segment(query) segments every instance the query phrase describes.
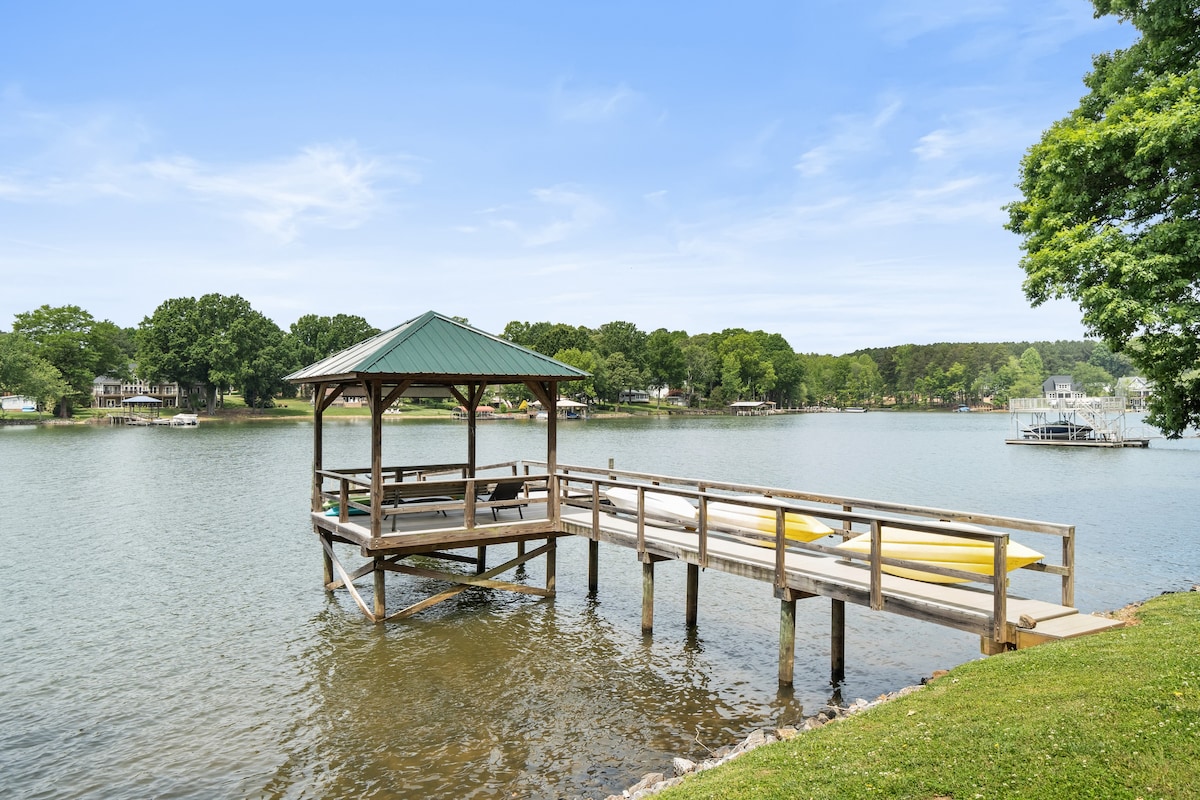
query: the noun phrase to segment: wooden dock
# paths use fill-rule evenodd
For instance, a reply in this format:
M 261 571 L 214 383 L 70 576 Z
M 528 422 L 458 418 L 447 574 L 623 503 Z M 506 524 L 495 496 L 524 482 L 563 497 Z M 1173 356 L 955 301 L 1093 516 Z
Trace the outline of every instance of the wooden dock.
M 814 596 L 831 598 L 832 677 L 839 682 L 844 672 L 845 602 L 978 634 L 983 652 L 992 653 L 1115 627 L 1117 621 L 1080 615 L 1074 607 L 1074 526 L 807 493 L 791 490 L 577 466 L 560 466 L 556 457 L 560 385 L 584 379 L 588 373 L 431 311 L 292 373 L 287 380 L 311 386 L 314 408 L 311 523 L 322 544 L 326 590 L 346 589 L 367 618 L 377 623 L 411 616 L 476 585 L 548 597 L 556 592 L 556 540 L 573 534 L 589 539 L 588 591 L 597 592 L 600 542 L 635 550 L 643 568 L 642 628 L 653 630 L 655 562 L 674 559 L 688 564 L 686 624 L 697 625 L 700 569 L 716 569 L 762 583 L 780 600 L 779 681 L 792 683 L 796 601 Z M 454 397 L 465 411 L 465 454 L 460 463 L 383 466 L 383 417 L 395 403 L 406 397 Z M 479 465 L 476 459 L 477 413 L 490 386 L 522 384 L 547 410 L 545 460 Z M 991 549 L 990 576 L 882 555 L 883 526 L 966 538 Z M 372 415 L 367 465 L 328 469 L 324 464 L 323 412 L 349 389 L 365 394 Z M 1015 534 L 1050 538 L 1049 557 L 1021 568 L 1045 573 L 1058 590 L 1049 600 L 1019 597 L 1008 594 L 1008 536 Z M 387 610 L 385 584 L 389 572 L 445 581 L 449 588 L 398 611 Z M 785 535 L 800 514 L 824 521 L 832 530 L 820 541 L 794 541 Z M 545 586 L 535 587 L 501 577 L 536 558 L 545 562 Z M 708 513 L 712 501 L 743 508 L 756 515 L 752 529 Z M 489 568 L 486 549 L 503 544 L 516 545 L 516 557 Z M 870 543 L 866 555 L 837 548 L 830 543 L 866 534 Z M 887 574 L 902 568 L 962 583 L 931 583 Z M 607 499 L 613 488 L 637 499 L 620 510 Z M 347 568 L 345 546 L 356 548 L 365 563 Z M 355 582 L 372 577 L 370 602 Z M 430 557 L 452 566 L 434 569 Z
M 836 682 L 844 677 L 845 602 L 978 634 L 983 652 L 994 653 L 1119 627 L 1117 620 L 1081 614 L 1074 607 L 1073 526 L 776 489 L 600 468 L 561 466 L 549 474 L 543 462 L 511 462 L 480 467 L 476 478 L 462 478 L 463 465 L 447 464 L 383 468 L 381 522 L 372 533 L 367 470 L 322 470 L 322 498 L 337 503 L 336 512 L 313 512 L 312 521 L 324 544 L 327 590 L 347 588 L 366 617 L 379 622 L 412 616 L 475 585 L 551 597 L 556 591 L 555 540 L 568 534 L 589 538 L 589 592 L 598 590 L 598 548 L 601 543 L 635 550 L 642 564 L 642 629 L 650 633 L 654 623 L 654 564 L 669 559 L 687 564 L 686 625 L 697 625 L 700 569 L 714 569 L 765 584 L 781 602 L 779 681 L 792 683 L 796 600 L 823 596 L 831 599 L 831 674 Z M 885 526 L 983 539 L 993 543 L 999 578 L 961 572 L 877 555 L 860 556 L 835 547 L 841 540 L 867 531 L 876 534 Z M 646 495 L 683 497 L 702 510 L 711 502 L 732 502 L 775 513 L 779 522 L 775 534 L 709 522 L 706 513 L 690 524 L 656 514 L 644 504 Z M 1004 550 L 1012 533 L 1057 555 L 1025 568 L 1045 574 L 1053 586 L 1048 599 L 1009 594 Z M 449 589 L 389 614 L 384 602 L 384 575 L 389 572 L 447 581 Z M 815 516 L 838 528 L 825 542 L 802 543 L 782 538 L 786 519 L 793 512 Z M 546 587 L 509 582 L 500 577 L 535 558 L 546 558 Z M 884 566 L 910 567 L 970 579 L 970 583 L 938 584 L 886 574 Z M 638 511 L 620 511 L 604 499 L 604 490 L 617 487 L 637 492 Z M 517 557 L 488 568 L 487 546 L 517 542 Z M 356 569 L 345 568 L 333 544 L 353 544 L 368 561 Z M 502 482 L 519 483 L 519 499 L 492 503 L 482 498 Z M 405 563 L 413 555 L 433 556 L 455 566 L 439 569 Z M 375 579 L 371 603 L 354 585 L 369 574 Z M 1052 536 L 1054 547 L 1027 540 Z

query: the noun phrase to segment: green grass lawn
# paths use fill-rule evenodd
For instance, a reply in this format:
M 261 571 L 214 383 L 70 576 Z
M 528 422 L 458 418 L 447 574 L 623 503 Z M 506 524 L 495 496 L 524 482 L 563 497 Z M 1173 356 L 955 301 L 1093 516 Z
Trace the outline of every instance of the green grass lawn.
M 1101 634 L 992 657 L 962 665 L 920 691 L 784 742 L 759 748 L 723 766 L 688 778 L 682 785 L 655 796 L 664 800 L 763 798 L 1017 798 L 1200 798 L 1200 591 L 1159 596 L 1139 609 L 1140 624 Z

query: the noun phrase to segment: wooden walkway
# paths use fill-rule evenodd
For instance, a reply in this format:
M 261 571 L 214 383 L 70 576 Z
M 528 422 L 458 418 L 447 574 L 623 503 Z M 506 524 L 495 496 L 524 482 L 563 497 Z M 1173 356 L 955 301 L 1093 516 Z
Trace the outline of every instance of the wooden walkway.
M 568 534 L 589 538 L 589 591 L 598 588 L 598 548 L 601 543 L 636 550 L 643 569 L 642 628 L 648 632 L 653 628 L 654 563 L 670 559 L 687 564 L 687 625 L 697 624 L 699 569 L 713 569 L 767 584 L 781 602 L 779 682 L 792 683 L 796 601 L 812 597 L 831 598 L 831 673 L 836 682 L 844 676 L 844 603 L 851 603 L 977 634 L 986 654 L 1107 630 L 1120 625 L 1117 620 L 1081 614 L 1074 607 L 1073 526 L 768 488 L 576 466 L 562 466 L 550 474 L 542 462 L 512 462 L 481 469 L 500 471 L 500 476 L 468 478 L 450 475 L 462 465 L 390 468 L 395 479 L 382 483 L 383 497 L 378 507 L 360 493 L 366 487 L 355 471 L 324 471 L 325 497 L 346 503 L 335 516 L 313 511 L 312 520 L 326 553 L 326 589 L 347 588 L 367 618 L 378 621 L 408 617 L 475 585 L 545 596 L 555 594 L 555 539 Z M 879 537 L 883 527 L 949 534 L 986 541 L 994 547 L 997 578 L 880 556 Z M 1059 589 L 1050 600 L 1010 595 L 1004 556 L 1010 533 L 1020 533 L 1024 543 L 1059 554 L 1024 568 L 1045 574 Z M 441 579 L 452 585 L 446 591 L 389 615 L 384 603 L 384 574 L 390 572 Z M 712 501 L 737 504 L 775 515 L 775 535 L 708 521 L 707 506 Z M 788 517 L 801 512 L 837 527 L 833 535 L 809 544 L 782 538 Z M 499 576 L 535 558 L 546 558 L 546 587 L 506 582 Z M 666 495 L 683 498 L 698 511 L 698 519 L 674 520 L 645 500 Z M 907 567 L 970 579 L 972 583 L 932 583 L 886 574 L 884 566 Z M 333 544 L 355 544 L 369 561 L 353 571 L 342 566 Z M 519 502 L 488 503 L 487 492 L 503 481 L 521 483 Z M 870 555 L 859 555 L 835 548 L 842 540 L 866 532 L 876 538 Z M 512 543 L 518 544 L 517 557 L 488 569 L 486 547 Z M 618 486 L 637 496 L 636 510 L 620 510 L 605 500 L 605 491 Z M 417 553 L 461 564 L 457 569 L 437 570 L 404 562 Z M 353 582 L 370 574 L 375 580 L 373 605 L 358 592 Z M 1057 548 L 1027 540 L 1034 535 L 1054 537 Z M 475 567 L 474 574 L 463 573 L 461 562 Z M 349 509 L 373 513 L 354 517 Z

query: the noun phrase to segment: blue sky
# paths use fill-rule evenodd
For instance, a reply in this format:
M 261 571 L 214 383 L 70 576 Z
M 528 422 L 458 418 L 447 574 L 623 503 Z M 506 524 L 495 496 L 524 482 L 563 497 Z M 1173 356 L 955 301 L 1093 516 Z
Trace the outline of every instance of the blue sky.
M 613 319 L 695 333 L 741 327 L 781 333 L 797 351 L 840 354 L 862 347 L 914 343 L 1082 338 L 1078 309 L 1066 301 L 1031 310 L 1020 291 L 1019 239 L 1002 228 L 1022 154 L 1052 122 L 1076 107 L 1093 54 L 1129 45 L 1136 32 L 1077 0 L 974 2 L 877 0 L 868 2 L 344 3 L 6 3 L 0 40 L 0 329 L 10 329 L 13 315 L 46 304 L 74 304 L 123 326 L 136 325 L 165 299 L 213 292 L 241 295 L 285 329 L 302 314 L 353 313 L 386 328 L 432 308 L 497 333 L 512 319 L 598 326 Z

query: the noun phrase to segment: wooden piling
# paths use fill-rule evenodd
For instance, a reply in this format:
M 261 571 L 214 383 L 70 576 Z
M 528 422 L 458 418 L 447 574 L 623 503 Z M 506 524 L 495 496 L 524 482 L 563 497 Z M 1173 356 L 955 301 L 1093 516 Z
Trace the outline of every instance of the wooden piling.
M 690 629 L 697 627 L 698 615 L 698 593 L 699 565 L 688 563 L 687 567 L 686 584 L 686 627 Z
M 653 624 L 654 582 L 654 561 L 648 560 L 642 563 L 643 591 L 642 614 L 641 628 L 644 635 L 652 632 Z
M 556 591 L 556 538 L 552 537 L 547 539 L 546 544 L 547 551 L 545 555 L 546 571 L 546 590 L 552 594 Z
M 385 557 L 375 555 L 373 567 L 373 600 L 375 621 L 380 622 L 386 618 L 385 578 L 386 574 L 385 565 Z
M 795 659 L 794 655 L 796 628 L 796 599 L 781 599 L 778 681 L 781 686 L 789 686 L 793 685 L 794 663 Z
M 843 682 L 845 678 L 845 601 L 833 598 L 831 610 L 831 683 L 837 685 Z
M 486 546 L 477 546 L 476 565 L 476 573 L 481 574 L 486 571 L 487 557 L 487 550 Z
M 322 548 L 323 573 L 324 587 L 328 587 L 334 582 L 334 568 L 332 559 L 328 551 L 332 546 L 332 536 L 325 532 L 321 532 L 320 535 L 323 545 L 329 545 Z
M 599 542 L 593 538 L 588 541 L 588 591 L 589 595 L 595 595 L 598 591 L 599 549 Z

